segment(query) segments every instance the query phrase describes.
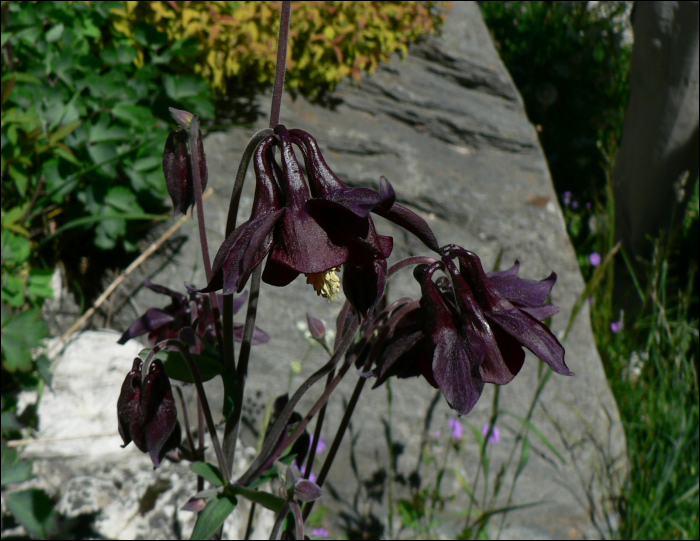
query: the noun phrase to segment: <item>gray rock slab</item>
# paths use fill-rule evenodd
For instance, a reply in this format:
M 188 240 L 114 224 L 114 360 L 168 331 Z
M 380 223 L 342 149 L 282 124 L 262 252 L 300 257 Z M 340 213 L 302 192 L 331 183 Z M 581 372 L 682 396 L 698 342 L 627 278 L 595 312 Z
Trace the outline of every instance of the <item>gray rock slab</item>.
M 348 185 L 377 187 L 380 175 L 388 176 L 400 200 L 427 219 L 441 244 L 456 243 L 477 252 L 488 270 L 500 259 L 502 269 L 520 259 L 522 277 L 541 280 L 554 270 L 559 278 L 551 298 L 563 311 L 553 318 L 552 330 L 561 337 L 584 285 L 552 185 L 547 165 L 533 126 L 528 122 L 521 98 L 494 47 L 476 3 L 455 2 L 442 35 L 411 48 L 407 59 L 391 61 L 356 87 L 343 83 L 332 96 L 332 109 L 285 97 L 282 108 L 282 123 L 309 131 L 316 137 L 329 164 Z M 509 501 L 508 495 L 520 454 L 516 453 L 490 506 L 538 504 L 509 513 L 503 523 L 507 537 L 544 539 L 598 537 L 608 528 L 604 511 L 610 512 L 610 499 L 617 494 L 616 476 L 626 468 L 624 432 L 592 335 L 587 306 L 583 307 L 565 343 L 567 364 L 577 374 L 570 378 L 552 375 L 533 410 L 530 458 Z M 297 327 L 308 312 L 331 325 L 342 304 L 325 302 L 300 278 L 286 288 L 262 287 L 258 325 L 274 337 L 270 343 L 253 349 L 248 387 L 252 397 L 248 412 L 253 418 L 270 398 L 292 389 L 326 360 L 319 347 L 311 347 Z M 347 434 L 329 479 L 329 492 L 336 491 L 337 501 L 328 494 L 322 504 L 351 516 L 372 513 L 387 523 L 386 493 L 381 502 L 368 501 L 363 483 L 389 464 L 383 421 L 389 420 L 387 388 L 366 389 L 354 416 L 352 434 L 361 436 L 351 448 Z M 201 286 L 205 281 L 195 222 L 187 222 L 172 245 L 149 260 L 121 288 L 112 313 L 112 326 L 121 330 L 149 307 L 165 305 L 164 298 L 140 286 L 144 278 L 181 290 L 184 281 Z M 267 124 L 263 117 L 255 126 L 209 134 L 204 143 L 214 195 L 204 204 L 212 259 L 223 238 L 228 203 L 238 162 L 249 137 Z M 526 416 L 544 371 L 529 353 L 524 369 L 513 382 L 499 390 L 499 443 L 489 445 L 490 469 L 487 494 L 493 494 L 498 470 L 507 463 L 521 426 L 517 418 Z M 393 439 L 403 445 L 397 471 L 407 477 L 415 468 L 422 442 L 423 425 L 435 391 L 422 379 L 392 381 L 393 400 L 391 416 Z M 479 462 L 477 436 L 491 417 L 495 387 L 489 385 L 472 413 L 462 420 L 465 430 L 458 453 L 451 451 L 447 462 L 473 486 Z M 445 509 L 447 520 L 439 530 L 448 539 L 461 529 L 469 500 L 454 474 L 447 473 L 441 491 L 457 496 Z M 451 444 L 448 420 L 455 417 L 441 396 L 432 414 L 427 450 L 442 458 Z M 429 252 L 421 243 L 384 220 L 376 218 L 378 232 L 393 235 L 396 244 L 390 261 Z M 351 371 L 331 402 L 323 436 L 330 441 L 357 378 Z M 419 296 L 419 289 L 408 270 L 390 284 L 390 297 Z M 247 219 L 253 195 L 253 174 L 249 172 L 238 223 Z M 131 366 L 132 352 L 115 345 L 122 379 Z M 299 405 L 304 412 L 322 392 L 315 387 Z M 484 477 L 481 473 L 477 493 L 478 507 L 483 505 Z M 160 476 L 171 464 L 153 473 L 145 460 L 142 475 Z M 360 490 L 362 507 L 351 506 L 355 492 Z M 269 95 L 258 100 L 261 111 L 269 108 Z M 430 466 L 422 467 L 423 482 L 430 481 Z M 302 374 L 296 376 L 290 366 L 300 360 Z M 221 392 L 213 389 L 213 402 L 221 404 Z M 104 376 L 98 370 L 89 376 L 96 382 Z M 496 536 L 500 520 L 494 521 L 490 534 Z M 395 498 L 409 493 L 397 485 Z M 328 527 L 338 528 L 339 521 L 329 520 Z M 350 466 L 353 454 L 358 475 Z M 110 399 L 116 404 L 117 388 Z

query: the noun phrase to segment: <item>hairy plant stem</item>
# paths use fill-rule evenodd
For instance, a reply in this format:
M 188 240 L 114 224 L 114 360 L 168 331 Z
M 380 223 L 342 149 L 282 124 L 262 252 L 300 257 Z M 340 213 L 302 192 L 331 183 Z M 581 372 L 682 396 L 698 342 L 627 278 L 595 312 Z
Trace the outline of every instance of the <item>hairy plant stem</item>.
M 309 388 L 332 370 L 354 341 L 359 324 L 359 318 L 353 317 L 338 347 L 329 362 L 309 377 L 299 388 L 283 409 L 264 442 L 261 452 L 248 469 L 234 484 L 239 485 L 245 485 L 252 481 L 260 473 L 264 470 L 263 466 L 274 462 L 282 451 L 301 434 L 311 419 L 326 402 L 333 391 L 349 368 L 350 363 L 346 362 L 339 373 L 334 379 L 311 409 L 307 415 L 297 426 L 293 433 L 285 438 L 281 447 L 276 444 L 286 430 L 287 425 L 296 405 Z
M 169 346 L 174 346 L 181 352 L 187 363 L 198 394 L 201 408 L 203 412 L 220 468 L 226 485 L 230 484 L 230 473 L 227 467 L 216 430 L 216 426 L 213 420 L 211 412 L 203 385 L 203 382 L 197 365 L 190 353 L 188 346 L 179 340 L 175 339 L 167 339 L 158 343 L 147 356 L 143 363 L 142 370 L 142 374 L 147 374 L 151 363 L 158 352 Z M 200 442 L 204 439 L 200 436 Z

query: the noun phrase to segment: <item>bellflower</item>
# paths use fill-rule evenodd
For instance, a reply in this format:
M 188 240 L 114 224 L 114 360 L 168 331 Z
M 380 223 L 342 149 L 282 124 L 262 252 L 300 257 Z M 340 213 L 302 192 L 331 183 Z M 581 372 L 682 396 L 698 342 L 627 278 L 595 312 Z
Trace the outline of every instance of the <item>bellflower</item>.
M 181 439 L 181 430 L 177 418 L 177 412 L 171 386 L 162 362 L 156 359 L 151 364 L 145 378 L 142 377 L 142 359 L 136 358 L 131 369 L 123 383 L 117 406 L 119 432 L 124 442 L 124 448 L 132 441 L 143 452 L 148 452 L 154 465 L 158 468 L 165 454 L 178 446 Z

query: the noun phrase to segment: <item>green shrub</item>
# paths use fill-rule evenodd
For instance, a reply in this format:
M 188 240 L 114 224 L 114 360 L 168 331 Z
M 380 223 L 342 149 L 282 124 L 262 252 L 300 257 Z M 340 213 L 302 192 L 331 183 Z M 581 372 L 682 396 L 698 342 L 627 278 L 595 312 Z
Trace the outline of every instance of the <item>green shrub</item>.
M 342 2 L 338 1 L 304 2 L 294 2 L 291 23 L 291 49 L 286 80 L 288 87 L 310 97 L 329 89 L 348 76 L 358 83 L 363 72 L 372 73 L 396 51 L 405 56 L 409 44 L 429 33 L 436 31 L 443 21 L 448 2 Z M 149 53 L 138 41 L 139 30 L 146 22 L 167 35 L 170 42 L 185 38 L 197 39 L 199 49 L 196 61 L 184 67 L 190 73 L 202 75 L 218 93 L 225 93 L 228 82 L 235 80 L 240 84 L 272 85 L 274 77 L 280 2 L 233 2 L 215 1 L 193 2 L 152 2 L 125 2 L 124 8 L 112 10 L 115 17 L 114 28 L 125 35 L 133 36 L 137 55 L 136 62 L 141 65 L 149 63 Z
M 588 2 L 519 2 L 481 2 L 480 6 L 500 54 L 523 98 L 529 119 L 538 127 L 539 137 L 546 155 L 555 185 L 559 193 L 570 189 L 579 200 L 590 201 L 605 191 L 606 180 L 605 173 L 606 159 L 613 154 L 619 140 L 629 92 L 628 76 L 632 48 L 623 39 L 627 2 L 601 2 L 593 9 Z

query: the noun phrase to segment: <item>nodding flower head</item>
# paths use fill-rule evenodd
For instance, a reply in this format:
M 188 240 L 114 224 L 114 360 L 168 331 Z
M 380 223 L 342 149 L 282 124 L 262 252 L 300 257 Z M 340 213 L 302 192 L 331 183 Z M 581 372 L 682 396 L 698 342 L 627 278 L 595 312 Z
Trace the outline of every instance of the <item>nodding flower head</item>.
M 427 223 L 413 212 L 395 202 L 394 190 L 386 178 L 381 178 L 379 192 L 366 188 L 348 188 L 328 167 L 314 138 L 304 131 L 277 125 L 274 135 L 262 140 L 254 155 L 256 190 L 250 219 L 233 231 L 221 246 L 214 261 L 211 280 L 203 292 L 222 290 L 224 294 L 241 291 L 253 270 L 267 258 L 262 278 L 265 283 L 284 287 L 302 273 L 318 294 L 332 301 L 340 291 L 341 280 L 336 273 L 342 268 L 342 285 L 349 300 L 357 311 L 366 316 L 382 296 L 386 280 L 386 259 L 392 253 L 393 238 L 378 234 L 370 214 L 374 212 L 389 219 L 413 233 L 435 251 L 439 249 Z M 307 173 L 305 177 L 292 145 L 301 150 Z M 281 165 L 276 161 L 273 151 L 277 146 L 281 151 Z
M 477 255 L 454 245 L 442 249 L 444 255 L 441 261 L 416 266 L 413 273 L 421 288 L 422 294 L 418 308 L 405 309 L 391 327 L 375 361 L 377 366 L 373 372 L 379 386 L 390 376 L 405 377 L 423 375 L 429 383 L 441 390 L 451 407 L 461 414 L 469 413 L 480 397 L 484 383 L 506 384 L 514 378 L 522 367 L 525 357 L 523 347 L 527 348 L 559 374 L 572 375 L 564 361 L 564 349 L 548 328 L 540 320 L 559 310 L 546 301 L 556 278 L 555 274 L 540 282 L 517 278 L 517 265 L 507 271 L 485 275 Z M 434 278 L 439 270 L 445 276 Z M 459 268 L 455 265 L 454 258 L 459 261 Z
M 199 353 L 205 349 L 205 342 L 213 344 L 215 333 L 215 319 L 217 315 L 210 307 L 209 300 L 206 296 L 190 292 L 190 299 L 185 295 L 146 280 L 144 285 L 153 291 L 170 297 L 172 302 L 163 308 L 151 308 L 131 325 L 121 336 L 118 343 L 123 345 L 132 338 L 148 333 L 149 342 L 152 346 L 163 340 L 179 337 L 180 333 L 184 328 L 196 326 L 194 329 L 196 338 L 193 353 Z M 253 345 L 266 343 L 271 339 L 266 333 L 256 327 L 253 337 Z M 244 323 L 234 323 L 234 338 L 238 341 L 242 340 L 244 327 Z M 238 312 L 247 298 L 247 292 L 234 300 L 234 314 Z
M 181 440 L 181 432 L 171 386 L 162 362 L 156 359 L 151 362 L 146 375 L 142 375 L 143 361 L 137 357 L 123 384 L 117 406 L 119 432 L 124 442 L 123 448 L 133 440 L 140 451 L 149 453 L 155 467 L 159 466 L 165 454 L 177 447 Z

